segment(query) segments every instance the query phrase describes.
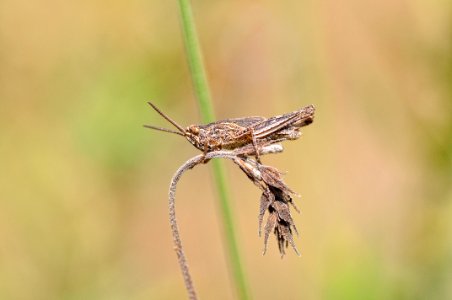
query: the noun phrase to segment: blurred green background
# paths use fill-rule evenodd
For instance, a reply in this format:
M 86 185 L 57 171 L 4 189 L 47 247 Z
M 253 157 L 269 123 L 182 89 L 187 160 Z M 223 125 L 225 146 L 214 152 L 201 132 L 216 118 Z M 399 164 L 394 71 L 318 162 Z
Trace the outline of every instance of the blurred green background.
M 192 1 L 218 118 L 286 113 L 312 103 L 317 107 L 316 119 L 298 142 L 285 142 L 285 153 L 262 158 L 265 163 L 287 171 L 286 183 L 303 196 L 297 202 L 303 213 L 294 217 L 302 236 L 295 240 L 303 255 L 299 259 L 289 248 L 288 255 L 281 261 L 273 236 L 266 256 L 262 256 L 263 240 L 257 236 L 259 190 L 233 165 L 227 164 L 241 251 L 253 299 L 452 299 L 452 1 L 336 1 L 318 1 Z M 0 299 L 184 299 L 186 295 L 173 248 L 168 219 L 167 190 L 172 173 L 187 159 L 199 153 L 182 138 L 141 128 L 144 123 L 170 127 L 165 121 L 149 108 L 145 101 L 152 100 L 183 126 L 200 122 L 180 35 L 177 1 L 102 1 L 2 0 L 0 10 Z M 222 244 L 222 231 L 209 166 L 200 166 L 185 175 L 178 188 L 177 207 L 182 236 L 198 292 L 203 299 L 234 299 Z

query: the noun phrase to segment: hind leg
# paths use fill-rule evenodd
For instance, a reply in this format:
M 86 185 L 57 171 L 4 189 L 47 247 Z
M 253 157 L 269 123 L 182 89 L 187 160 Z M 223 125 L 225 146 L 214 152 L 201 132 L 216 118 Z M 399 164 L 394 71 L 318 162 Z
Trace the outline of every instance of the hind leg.
M 258 147 L 257 140 L 254 134 L 254 131 L 251 127 L 250 130 L 250 134 L 251 138 L 255 153 L 255 156 L 258 163 L 260 163 L 260 156 Z

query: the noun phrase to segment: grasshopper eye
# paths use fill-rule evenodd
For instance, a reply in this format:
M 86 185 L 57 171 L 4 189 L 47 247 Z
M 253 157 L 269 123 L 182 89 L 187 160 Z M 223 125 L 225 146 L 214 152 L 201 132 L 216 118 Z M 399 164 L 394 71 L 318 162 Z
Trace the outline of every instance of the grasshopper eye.
M 189 132 L 195 135 L 198 135 L 199 133 L 199 129 L 198 127 L 194 125 L 190 125 L 187 129 Z

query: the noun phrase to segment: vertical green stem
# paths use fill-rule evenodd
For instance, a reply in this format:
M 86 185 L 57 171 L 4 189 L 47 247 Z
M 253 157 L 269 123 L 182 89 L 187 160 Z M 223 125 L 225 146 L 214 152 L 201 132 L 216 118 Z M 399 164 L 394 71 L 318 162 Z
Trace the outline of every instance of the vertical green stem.
M 205 123 L 214 121 L 215 117 L 208 84 L 206 76 L 200 47 L 196 32 L 191 6 L 189 0 L 179 0 L 183 34 L 184 38 L 186 51 L 192 79 L 201 114 L 202 120 Z M 236 240 L 232 211 L 230 205 L 230 194 L 226 179 L 225 170 L 221 160 L 217 160 L 212 161 L 214 178 L 219 197 L 222 218 L 229 258 L 229 262 L 239 299 L 249 299 L 249 295 Z
M 187 57 L 190 68 L 192 80 L 194 86 L 195 92 L 200 108 L 202 121 L 206 124 L 215 120 L 214 112 L 210 94 L 210 90 L 208 84 L 203 63 L 203 60 L 195 27 L 194 20 L 189 0 L 179 0 L 182 23 L 182 27 Z

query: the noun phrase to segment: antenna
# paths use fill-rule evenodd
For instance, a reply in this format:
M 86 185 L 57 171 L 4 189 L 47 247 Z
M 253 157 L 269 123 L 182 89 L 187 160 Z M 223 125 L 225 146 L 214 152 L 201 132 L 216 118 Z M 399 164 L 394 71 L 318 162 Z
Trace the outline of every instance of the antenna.
M 181 135 L 185 136 L 185 130 L 178 124 L 168 116 L 158 109 L 153 103 L 149 102 L 147 103 L 164 118 L 174 126 L 182 133 Z M 146 126 L 146 127 L 154 129 L 159 130 L 170 132 L 174 132 L 163 128 L 155 127 L 151 126 L 151 127 Z
M 143 127 L 156 130 L 166 132 L 177 134 L 183 136 L 184 136 L 186 135 L 180 132 L 164 128 L 154 126 L 150 125 L 143 125 Z

